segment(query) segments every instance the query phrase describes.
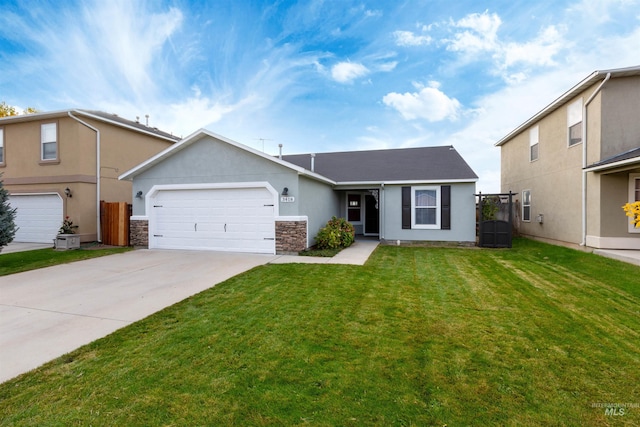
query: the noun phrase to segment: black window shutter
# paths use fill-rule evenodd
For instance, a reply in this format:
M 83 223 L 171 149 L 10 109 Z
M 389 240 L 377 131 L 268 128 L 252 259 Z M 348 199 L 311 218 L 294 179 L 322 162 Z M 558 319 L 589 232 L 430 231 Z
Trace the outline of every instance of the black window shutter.
M 441 229 L 446 230 L 451 230 L 451 185 L 446 185 L 441 187 Z
M 411 229 L 411 187 L 402 187 L 402 229 Z

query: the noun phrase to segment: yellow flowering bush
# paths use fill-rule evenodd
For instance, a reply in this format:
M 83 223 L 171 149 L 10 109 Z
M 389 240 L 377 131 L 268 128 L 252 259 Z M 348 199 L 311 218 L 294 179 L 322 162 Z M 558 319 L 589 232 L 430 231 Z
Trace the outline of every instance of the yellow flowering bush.
M 635 225 L 636 228 L 640 228 L 640 201 L 633 203 L 628 203 L 622 206 L 625 212 L 626 216 L 631 217 L 631 223 Z

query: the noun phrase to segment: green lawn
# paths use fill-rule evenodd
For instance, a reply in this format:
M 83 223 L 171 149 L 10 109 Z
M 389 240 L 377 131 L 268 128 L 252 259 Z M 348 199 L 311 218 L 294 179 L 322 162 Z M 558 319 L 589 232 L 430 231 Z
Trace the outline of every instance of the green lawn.
M 126 247 L 118 247 L 116 248 L 87 249 L 83 248 L 74 250 L 58 251 L 51 249 L 42 249 L 29 251 L 0 254 L 0 276 L 61 264 L 118 253 L 124 252 L 133 249 Z
M 516 240 L 512 250 L 380 247 L 365 266 L 289 264 L 258 267 L 16 379 L 0 385 L 0 417 L 2 425 L 107 425 L 111 426 L 162 425 L 249 425 L 391 426 L 526 425 L 640 425 L 640 268 L 593 255 L 527 240 Z M 629 405 L 620 412 L 605 414 L 607 402 Z

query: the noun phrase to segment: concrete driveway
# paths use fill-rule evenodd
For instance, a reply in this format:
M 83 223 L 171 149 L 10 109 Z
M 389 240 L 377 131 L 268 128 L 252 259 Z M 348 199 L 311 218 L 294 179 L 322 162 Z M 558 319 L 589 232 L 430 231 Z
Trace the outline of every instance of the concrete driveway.
M 247 270 L 279 258 L 275 255 L 241 254 L 214 252 L 138 250 L 135 251 L 0 277 L 0 383 L 5 381 L 75 349 Z

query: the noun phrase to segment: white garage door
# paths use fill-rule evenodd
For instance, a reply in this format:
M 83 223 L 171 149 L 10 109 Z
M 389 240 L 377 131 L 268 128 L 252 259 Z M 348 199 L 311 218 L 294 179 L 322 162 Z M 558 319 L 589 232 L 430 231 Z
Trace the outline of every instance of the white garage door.
M 216 188 L 208 189 L 159 190 L 150 201 L 149 234 L 149 247 L 161 249 L 191 249 L 275 254 L 275 229 L 274 196 L 265 188 Z
M 57 194 L 30 194 L 26 195 L 13 195 L 9 196 L 9 202 L 12 208 L 17 208 L 15 224 L 19 227 L 14 238 L 14 242 L 48 243 L 52 243 L 56 236 L 63 220 L 63 202 L 61 197 Z

